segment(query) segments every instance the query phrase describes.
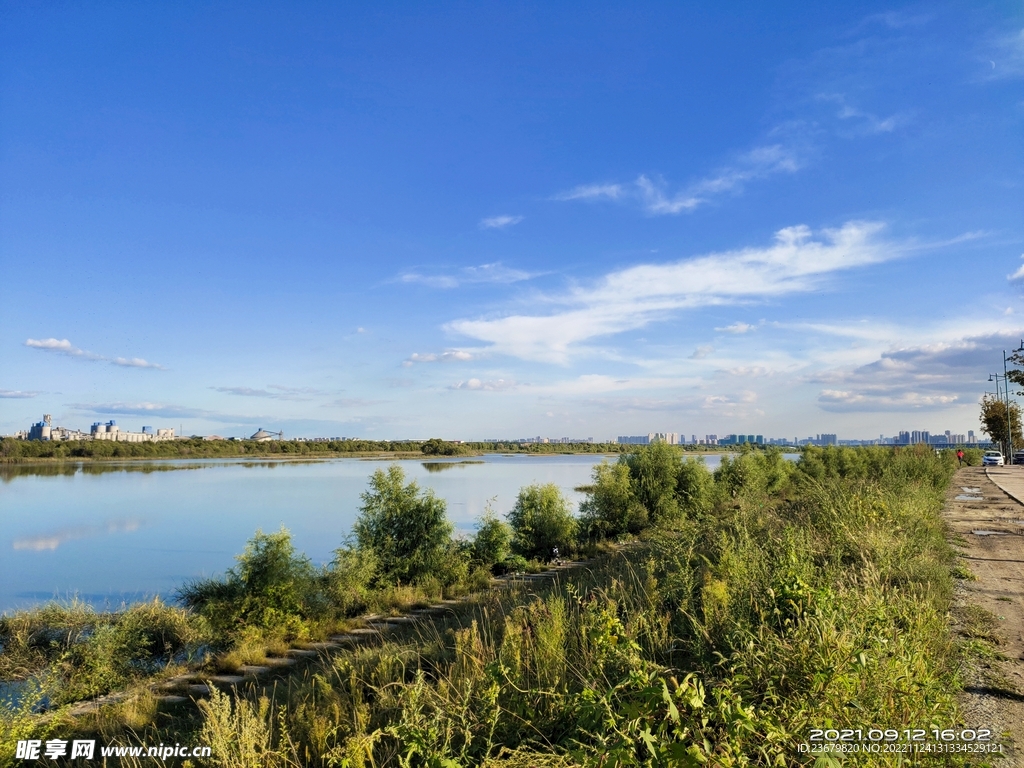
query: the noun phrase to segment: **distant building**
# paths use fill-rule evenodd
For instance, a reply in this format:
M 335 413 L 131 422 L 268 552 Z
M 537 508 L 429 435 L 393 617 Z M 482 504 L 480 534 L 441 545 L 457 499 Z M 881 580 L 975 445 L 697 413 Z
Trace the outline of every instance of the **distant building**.
M 824 433 L 819 436 L 818 444 L 822 446 L 833 445 L 837 445 L 837 435 L 833 433 Z
M 764 441 L 763 435 L 744 434 L 733 434 L 725 437 L 718 441 L 718 445 L 740 445 L 744 444 L 763 445 Z
M 92 439 L 109 441 L 134 443 L 173 440 L 175 436 L 173 428 L 165 429 L 158 429 L 154 431 L 152 427 L 144 427 L 142 432 L 122 431 L 113 419 L 104 424 L 100 422 L 92 424 L 90 435 Z

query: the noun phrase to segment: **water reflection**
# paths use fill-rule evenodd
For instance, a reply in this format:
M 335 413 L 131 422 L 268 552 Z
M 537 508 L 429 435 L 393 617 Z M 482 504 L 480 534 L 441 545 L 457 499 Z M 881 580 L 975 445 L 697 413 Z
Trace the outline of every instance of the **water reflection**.
M 329 562 L 335 549 L 350 536 L 371 473 L 383 464 L 365 464 L 360 458 L 284 459 L 253 457 L 244 459 L 178 459 L 154 461 L 62 462 L 0 466 L 0 560 L 0 612 L 30 606 L 55 595 L 70 594 L 101 604 L 139 594 L 170 596 L 187 579 L 220 574 L 235 564 L 235 558 L 258 527 L 273 532 L 284 526 L 291 531 L 295 547 L 317 563 Z M 588 455 L 521 456 L 492 454 L 478 457 L 384 459 L 401 467 L 407 476 L 445 501 L 449 518 L 458 530 L 471 532 L 489 504 L 499 516 L 511 511 L 520 490 L 526 485 L 552 483 L 561 488 L 575 512 L 598 463 L 617 460 L 618 456 Z M 702 456 L 710 470 L 718 466 L 719 455 Z
M 484 464 L 484 460 L 463 460 L 461 461 L 436 461 L 422 462 L 422 465 L 427 472 L 434 473 L 445 471 L 457 467 L 478 464 Z
M 69 541 L 107 534 L 137 531 L 142 524 L 142 520 L 135 518 L 127 518 L 118 520 L 109 520 L 103 523 L 95 525 L 86 525 L 61 528 L 53 532 L 14 539 L 12 545 L 14 550 L 25 550 L 38 552 L 55 550 L 62 544 Z
M 8 483 L 19 477 L 73 477 L 78 474 L 94 476 L 120 472 L 149 474 L 154 473 L 204 469 L 227 466 L 238 466 L 248 468 L 266 468 L 273 469 L 281 465 L 301 465 L 322 463 L 327 459 L 286 459 L 270 458 L 247 460 L 175 460 L 101 461 L 91 462 L 75 461 L 67 462 L 0 464 L 0 481 Z

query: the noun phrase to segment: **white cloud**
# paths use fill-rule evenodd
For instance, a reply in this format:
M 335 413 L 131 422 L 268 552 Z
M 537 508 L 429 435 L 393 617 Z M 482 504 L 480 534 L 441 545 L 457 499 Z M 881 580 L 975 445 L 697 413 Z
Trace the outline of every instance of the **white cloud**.
M 632 184 L 598 184 L 582 185 L 555 195 L 553 199 L 563 201 L 595 201 L 602 200 L 637 202 L 649 215 L 675 215 L 695 209 L 717 195 L 740 192 L 747 182 L 783 172 L 791 173 L 800 169 L 800 163 L 793 151 L 776 144 L 758 147 L 737 157 L 734 163 L 718 169 L 715 173 L 695 181 L 683 190 L 675 193 L 667 193 L 665 183 L 642 174 Z
M 903 411 L 938 409 L 975 401 L 988 384 L 985 380 L 988 372 L 1001 366 L 1001 352 L 1017 347 L 1022 330 L 1008 330 L 921 344 L 894 345 L 865 364 L 828 369 L 808 377 L 806 381 L 827 385 L 819 392 L 818 403 L 824 409 L 830 411 Z M 936 334 L 942 334 L 942 329 L 936 329 Z
M 690 356 L 690 359 L 699 360 L 707 357 L 714 352 L 714 347 L 709 345 L 702 345 L 697 347 Z
M 51 338 L 39 340 L 28 338 L 24 346 L 56 354 L 63 355 L 93 361 L 110 363 L 117 366 L 166 370 L 164 366 L 149 362 L 141 358 L 108 357 L 80 349 L 72 344 L 68 339 L 61 339 Z
M 265 389 L 259 389 L 241 386 L 229 387 L 209 387 L 215 391 L 236 396 L 266 398 L 279 400 L 307 402 L 311 399 L 308 395 L 323 394 L 319 390 L 308 388 L 297 388 L 278 385 L 271 385 Z
M 583 200 L 597 200 L 602 199 L 617 200 L 627 195 L 625 188 L 619 184 L 591 184 L 578 186 L 570 190 L 555 195 L 553 199 L 562 201 Z
M 28 338 L 24 344 L 29 347 L 59 354 L 96 360 L 104 358 L 85 351 L 72 345 L 68 339 L 59 340 L 55 338 L 51 338 L 39 340 Z
M 483 381 L 477 378 L 471 378 L 467 380 L 459 382 L 450 386 L 449 389 L 456 390 L 489 391 L 503 391 L 514 388 L 516 385 L 515 381 L 502 379 Z
M 884 118 L 858 108 L 848 103 L 845 95 L 836 93 L 818 95 L 820 100 L 836 103 L 838 110 L 835 116 L 842 120 L 851 120 L 859 127 L 858 132 L 866 134 L 878 134 L 891 132 L 907 120 L 906 115 L 894 114 Z
M 481 284 L 485 283 L 506 284 L 532 279 L 535 275 L 524 271 L 506 267 L 499 262 L 495 262 L 476 266 L 464 267 L 454 274 L 446 275 L 425 275 L 418 273 L 406 273 L 400 276 L 400 281 L 407 283 L 418 283 L 432 287 L 448 289 L 457 287 L 464 284 Z
M 324 407 L 356 408 L 367 407 L 374 405 L 390 402 L 386 400 L 378 400 L 358 398 L 341 398 L 333 401 Z
M 148 402 L 127 403 L 123 402 L 114 402 L 101 404 L 77 403 L 70 404 L 72 408 L 101 415 L 122 415 L 159 416 L 171 418 L 214 418 L 215 414 L 208 411 L 182 406 Z
M 902 254 L 900 247 L 877 240 L 883 225 L 871 222 L 849 222 L 840 228 L 821 230 L 816 240 L 810 228 L 802 225 L 779 230 L 772 245 L 711 254 L 664 264 L 644 264 L 608 274 L 592 287 L 574 289 L 561 296 L 548 297 L 547 304 L 561 305 L 564 309 L 548 314 L 521 314 L 492 319 L 456 320 L 446 325 L 447 330 L 488 343 L 492 351 L 532 360 L 563 363 L 582 341 L 638 328 L 668 318 L 680 310 L 706 306 L 745 303 L 818 289 L 826 278 L 840 271 L 892 259 Z
M 1024 279 L 1024 264 L 1012 274 L 1007 276 L 1007 279 L 1012 282 Z M 1024 254 L 1022 254 L 1021 258 L 1024 259 Z
M 35 397 L 40 393 L 35 391 L 24 391 L 0 389 L 0 399 L 26 399 Z
M 119 357 L 109 360 L 112 364 L 125 367 L 150 368 L 163 370 L 165 368 L 159 364 L 151 363 L 141 358 L 126 358 Z
M 473 360 L 475 356 L 471 353 L 463 350 L 451 350 L 440 353 L 414 353 L 402 363 L 407 367 L 417 363 L 448 362 L 463 362 Z
M 737 322 L 724 327 L 716 327 L 715 330 L 720 332 L 724 332 L 734 334 L 743 334 L 756 329 L 753 325 L 741 322 Z
M 487 217 L 478 222 L 481 229 L 503 229 L 521 222 L 525 218 L 520 215 L 497 215 L 499 216 Z
M 987 66 L 983 78 L 990 80 L 1019 77 L 1024 76 L 1024 28 L 999 35 L 989 41 L 987 49 L 979 55 L 979 61 L 990 65 L 990 70 Z

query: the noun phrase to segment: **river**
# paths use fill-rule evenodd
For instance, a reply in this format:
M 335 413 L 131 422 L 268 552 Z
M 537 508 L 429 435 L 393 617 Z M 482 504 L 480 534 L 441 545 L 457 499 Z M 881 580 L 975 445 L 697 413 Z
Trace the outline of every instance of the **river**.
M 0 613 L 59 598 L 76 597 L 104 610 L 158 595 L 169 598 L 180 584 L 191 578 L 222 574 L 257 528 L 270 532 L 284 526 L 291 531 L 296 548 L 318 563 L 327 562 L 349 534 L 372 471 L 396 462 L 408 477 L 446 500 L 449 517 L 459 531 L 469 533 L 489 502 L 498 515 L 509 512 L 521 487 L 534 483 L 555 483 L 576 506 L 583 496 L 572 489 L 590 482 L 594 465 L 614 457 L 587 455 L 488 455 L 471 459 L 378 461 L 348 458 L 308 461 L 270 460 L 176 460 L 112 463 L 106 462 L 0 466 Z M 718 454 L 703 457 L 711 470 L 721 462 Z

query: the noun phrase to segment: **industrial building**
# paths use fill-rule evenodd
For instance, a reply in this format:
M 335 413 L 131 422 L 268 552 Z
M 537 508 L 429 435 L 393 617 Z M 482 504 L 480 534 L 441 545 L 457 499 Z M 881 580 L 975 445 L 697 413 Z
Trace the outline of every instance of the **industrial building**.
M 147 426 L 142 428 L 141 432 L 121 431 L 114 420 L 110 420 L 106 424 L 99 422 L 93 424 L 89 433 L 58 426 L 53 427 L 51 414 L 45 414 L 42 421 L 33 424 L 28 432 L 18 433 L 17 437 L 30 440 L 47 441 L 102 440 L 121 442 L 145 442 L 171 440 L 175 439 L 174 429 L 155 429 Z

